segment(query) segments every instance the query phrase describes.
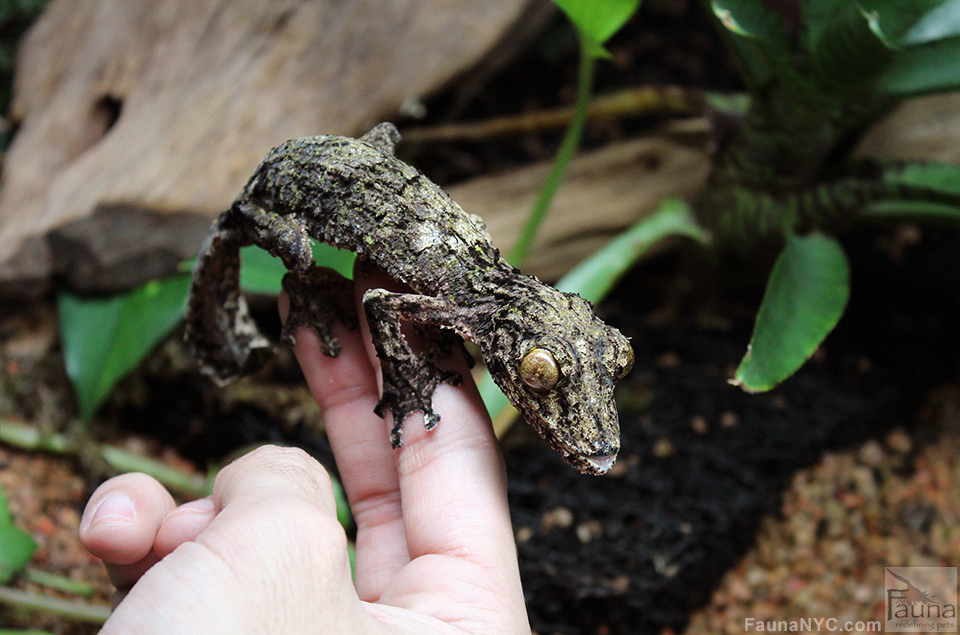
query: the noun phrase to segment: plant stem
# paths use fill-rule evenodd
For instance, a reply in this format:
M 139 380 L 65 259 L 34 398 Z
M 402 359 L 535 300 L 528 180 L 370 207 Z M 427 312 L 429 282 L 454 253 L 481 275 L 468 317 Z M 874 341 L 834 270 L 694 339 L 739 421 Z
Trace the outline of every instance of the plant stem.
M 110 467 L 120 472 L 136 471 L 145 473 L 155 478 L 161 483 L 184 493 L 200 497 L 208 495 L 210 490 L 208 479 L 202 476 L 190 474 L 155 460 L 132 453 L 112 446 L 101 445 L 100 454 Z M 78 448 L 66 436 L 59 434 L 44 435 L 36 429 L 30 426 L 3 419 L 0 423 L 0 440 L 20 449 L 49 452 L 55 454 L 73 455 L 78 453 Z
M 88 596 L 93 594 L 95 591 L 94 587 L 88 583 L 77 581 L 62 575 L 56 574 L 32 567 L 27 567 L 23 572 L 24 576 L 28 581 L 54 589 L 78 595 Z
M 8 604 L 17 608 L 59 616 L 74 621 L 98 624 L 104 623 L 110 614 L 110 607 L 74 602 L 52 597 L 33 594 L 9 587 L 0 587 L 0 603 Z
M 526 258 L 538 230 L 563 179 L 566 170 L 579 145 L 585 127 L 593 80 L 595 59 L 589 52 L 584 38 L 580 37 L 580 54 L 576 100 L 574 106 L 574 113 L 550 171 L 539 194 L 534 206 L 522 230 L 507 259 L 514 266 L 521 267 Z

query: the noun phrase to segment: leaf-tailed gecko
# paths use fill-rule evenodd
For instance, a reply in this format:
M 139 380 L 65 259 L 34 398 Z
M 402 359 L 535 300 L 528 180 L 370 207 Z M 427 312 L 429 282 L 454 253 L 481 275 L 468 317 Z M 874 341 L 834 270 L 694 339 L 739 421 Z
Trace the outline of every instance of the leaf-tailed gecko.
M 584 473 L 603 474 L 612 467 L 619 449 L 619 421 L 613 397 L 614 384 L 633 366 L 633 352 L 627 338 L 595 316 L 590 303 L 575 294 L 562 292 L 516 270 L 496 251 L 480 218 L 464 212 L 438 185 L 393 155 L 400 135 L 392 124 L 383 122 L 358 140 L 334 135 L 291 139 L 268 153 L 231 207 L 215 221 L 195 263 L 185 333 L 205 373 L 222 385 L 242 373 L 256 349 L 270 348 L 250 317 L 239 287 L 239 248 L 255 243 L 281 259 L 290 271 L 282 282 L 291 299 L 291 310 L 281 338 L 289 343 L 296 328 L 306 324 L 317 332 L 325 355 L 336 356 L 340 350 L 331 328 L 337 320 L 354 326 L 357 320 L 347 279 L 313 264 L 310 238 L 354 251 L 415 292 L 397 293 L 371 288 L 361 301 L 381 365 L 384 391 L 375 411 L 382 417 L 387 408 L 394 414 L 390 439 L 395 448 L 402 444 L 401 429 L 407 414 L 420 411 L 429 430 L 440 421 L 432 406 L 433 392 L 441 382 L 458 383 L 460 374 L 438 367 L 436 349 L 414 354 L 401 332 L 401 320 L 433 326 L 478 344 L 491 376 L 524 418 L 571 464 Z

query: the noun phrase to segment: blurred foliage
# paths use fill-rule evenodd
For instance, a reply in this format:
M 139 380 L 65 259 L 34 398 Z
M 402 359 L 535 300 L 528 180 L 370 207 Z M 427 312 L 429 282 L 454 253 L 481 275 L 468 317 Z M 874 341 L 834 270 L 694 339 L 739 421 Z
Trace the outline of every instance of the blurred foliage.
M 835 234 L 864 219 L 902 219 L 960 223 L 960 167 L 919 163 L 884 163 L 859 159 L 850 155 L 864 131 L 906 97 L 960 88 L 960 1 L 956 0 L 811 0 L 791 6 L 799 10 L 798 23 L 786 19 L 770 4 L 755 0 L 703 0 L 740 67 L 750 98 L 748 110 L 729 116 L 736 123 L 716 151 L 707 186 L 694 207 L 699 222 L 709 230 L 719 251 L 737 253 L 749 263 L 769 247 L 782 250 L 770 276 L 749 348 L 735 382 L 750 391 L 769 390 L 798 369 L 828 335 L 843 314 L 849 289 L 848 264 L 840 244 L 825 234 Z
M 19 572 L 23 569 L 30 560 L 37 547 L 36 543 L 31 536 L 14 525 L 12 516 L 9 510 L 5 493 L 0 488 L 0 584 L 6 584 Z
M 184 318 L 190 287 L 191 273 L 184 273 L 151 281 L 127 292 L 109 296 L 79 296 L 63 290 L 58 296 L 58 319 L 66 369 L 77 396 L 82 421 L 88 422 L 119 381 L 142 362 L 176 327 Z M 286 271 L 281 261 L 258 247 L 245 247 L 241 251 L 240 287 L 249 293 L 276 295 L 281 291 L 281 280 Z M 313 243 L 314 260 L 318 265 L 332 268 L 346 277 L 351 278 L 355 254 L 325 244 Z M 183 269 L 189 270 L 191 263 L 184 263 Z

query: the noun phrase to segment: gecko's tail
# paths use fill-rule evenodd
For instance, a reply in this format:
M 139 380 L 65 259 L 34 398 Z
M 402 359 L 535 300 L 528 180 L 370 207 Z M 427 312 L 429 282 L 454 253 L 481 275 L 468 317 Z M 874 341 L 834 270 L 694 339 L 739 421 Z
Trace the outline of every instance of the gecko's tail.
M 241 294 L 239 281 L 241 244 L 236 234 L 225 230 L 232 224 L 231 216 L 238 211 L 231 209 L 220 215 L 215 221 L 199 252 L 194 268 L 186 319 L 185 338 L 198 360 L 201 371 L 219 385 L 225 385 L 238 377 L 261 356 L 255 353 L 270 348 L 270 343 L 259 331 L 250 315 L 245 301 Z

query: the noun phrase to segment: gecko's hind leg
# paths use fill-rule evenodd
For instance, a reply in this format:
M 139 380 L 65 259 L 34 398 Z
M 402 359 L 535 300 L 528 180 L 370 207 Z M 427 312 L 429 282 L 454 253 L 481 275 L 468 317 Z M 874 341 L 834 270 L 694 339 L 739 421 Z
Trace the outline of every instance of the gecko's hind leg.
M 304 271 L 291 271 L 284 276 L 282 284 L 289 297 L 290 307 L 288 316 L 281 333 L 281 342 L 293 347 L 295 331 L 302 326 L 306 326 L 314 330 L 319 337 L 322 354 L 331 357 L 338 356 L 342 348 L 333 333 L 333 327 L 336 322 L 342 323 L 351 330 L 358 327 L 358 319 L 353 297 L 353 283 L 332 269 L 312 266 Z
M 384 122 L 377 125 L 358 139 L 370 144 L 385 154 L 394 155 L 396 146 L 400 140 L 400 134 L 395 126 L 392 123 Z
M 390 436 L 393 447 L 402 445 L 402 425 L 407 415 L 420 410 L 423 414 L 425 427 L 430 431 L 439 423 L 440 417 L 432 408 L 432 396 L 437 387 L 445 382 L 457 385 L 463 380 L 458 372 L 439 368 L 436 362 L 443 348 L 435 344 L 419 355 L 412 351 L 401 331 L 401 319 L 422 323 L 438 325 L 450 324 L 456 310 L 437 298 L 412 294 L 394 293 L 381 289 L 371 289 L 364 294 L 363 303 L 373 342 L 380 360 L 383 382 L 383 394 L 374 412 L 383 417 L 386 407 L 392 412 L 394 420 Z

